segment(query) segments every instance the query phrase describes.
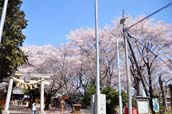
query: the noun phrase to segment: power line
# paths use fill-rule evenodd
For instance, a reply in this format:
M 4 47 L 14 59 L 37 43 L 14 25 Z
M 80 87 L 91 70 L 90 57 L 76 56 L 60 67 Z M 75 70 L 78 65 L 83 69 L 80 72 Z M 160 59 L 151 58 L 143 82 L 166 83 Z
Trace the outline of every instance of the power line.
M 128 27 L 127 30 L 128 30 L 136 25 L 150 17 L 159 12 L 166 8 L 168 8 L 171 4 L 172 6 L 172 2 L 159 9 L 153 12 L 147 16 L 140 20 L 134 24 Z

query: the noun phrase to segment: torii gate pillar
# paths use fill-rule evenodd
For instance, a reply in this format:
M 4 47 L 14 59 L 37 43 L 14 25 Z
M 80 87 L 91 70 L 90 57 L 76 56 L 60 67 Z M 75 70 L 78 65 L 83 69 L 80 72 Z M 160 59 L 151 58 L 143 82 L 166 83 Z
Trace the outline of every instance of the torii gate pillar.
M 10 114 L 9 107 L 11 95 L 13 83 L 13 79 L 10 79 L 9 86 L 8 85 L 8 90 L 6 99 L 4 111 L 3 109 L 2 114 Z
M 45 114 L 44 109 L 44 105 L 45 107 L 44 102 L 44 80 L 43 82 L 44 79 L 42 77 L 41 86 L 41 92 L 40 101 L 41 99 L 40 104 L 40 114 Z

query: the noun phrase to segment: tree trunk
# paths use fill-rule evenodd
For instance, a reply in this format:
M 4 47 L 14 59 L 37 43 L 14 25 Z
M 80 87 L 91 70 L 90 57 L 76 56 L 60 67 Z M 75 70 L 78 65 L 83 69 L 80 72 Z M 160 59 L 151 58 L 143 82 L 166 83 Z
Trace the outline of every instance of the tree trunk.
M 159 77 L 159 82 L 162 94 L 162 99 L 163 103 L 162 106 L 164 107 L 162 111 L 162 113 L 165 113 L 166 109 L 166 102 L 164 92 L 163 85 L 163 81 L 161 79 L 161 74 Z
M 171 98 L 171 110 L 172 108 L 172 84 L 169 85 L 169 86 Z
M 156 114 L 153 109 L 153 101 L 152 100 L 154 96 L 153 93 L 152 84 L 152 80 L 150 74 L 149 77 L 149 87 L 150 101 L 150 106 L 152 113 L 152 114 Z
M 49 110 L 49 105 L 51 102 L 51 96 L 52 96 L 49 92 L 46 97 L 45 104 L 45 110 Z
M 32 108 L 32 101 L 33 101 L 31 97 L 29 100 L 29 103 L 28 108 Z
M 136 92 L 136 96 L 141 96 L 140 87 L 140 79 L 137 77 L 135 77 L 134 80 Z

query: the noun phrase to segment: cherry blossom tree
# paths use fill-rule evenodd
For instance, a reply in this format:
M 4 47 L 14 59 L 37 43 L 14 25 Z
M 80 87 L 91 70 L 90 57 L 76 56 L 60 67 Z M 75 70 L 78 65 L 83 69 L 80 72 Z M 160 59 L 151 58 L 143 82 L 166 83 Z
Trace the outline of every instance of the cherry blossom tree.
M 96 45 L 95 40 L 94 29 L 90 28 L 81 28 L 72 31 L 68 35 L 68 42 L 60 47 L 56 48 L 49 46 L 48 47 L 44 46 L 40 49 L 34 49 L 31 51 L 26 49 L 25 52 L 29 55 L 28 59 L 32 61 L 33 67 L 32 72 L 45 73 L 49 73 L 53 74 L 50 80 L 50 85 L 46 89 L 47 99 L 60 94 L 73 95 L 79 94 L 84 95 L 85 91 L 89 84 L 95 84 L 96 76 Z M 133 88 L 136 88 L 137 96 L 139 93 L 139 82 L 141 81 L 148 96 L 152 97 L 156 95 L 157 92 L 161 92 L 157 89 L 161 87 L 153 86 L 158 83 L 158 79 L 161 74 L 162 80 L 166 80 L 171 73 L 171 65 L 172 57 L 171 51 L 172 45 L 171 47 L 172 28 L 172 24 L 168 24 L 151 20 L 147 20 L 131 28 L 127 33 L 129 47 L 129 51 L 130 69 L 132 77 Z M 115 86 L 118 84 L 117 73 L 116 43 L 116 39 L 120 40 L 119 50 L 120 54 L 120 64 L 121 68 L 122 86 L 124 90 L 126 87 L 126 79 L 124 50 L 123 35 L 121 31 L 120 19 L 115 19 L 113 25 L 114 26 L 106 26 L 103 28 L 99 29 L 100 59 L 100 73 L 101 87 L 106 86 Z M 135 19 L 128 17 L 126 21 L 126 27 L 134 23 L 140 19 L 140 17 Z

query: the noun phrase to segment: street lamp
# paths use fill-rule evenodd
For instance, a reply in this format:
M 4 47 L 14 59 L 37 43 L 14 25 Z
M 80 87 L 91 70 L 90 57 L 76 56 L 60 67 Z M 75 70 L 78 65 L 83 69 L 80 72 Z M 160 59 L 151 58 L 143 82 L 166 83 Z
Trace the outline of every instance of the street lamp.
M 98 0 L 94 0 L 95 10 L 95 30 L 96 46 L 96 93 L 97 94 L 93 95 L 91 103 L 91 114 L 106 114 L 106 96 L 103 94 L 101 94 L 100 89 L 100 67 L 99 63 L 100 65 L 99 60 L 99 41 L 98 26 Z
M 98 2 L 97 1 L 99 0 L 95 0 L 95 30 L 96 44 L 96 94 L 100 94 L 100 66 L 99 63 L 100 65 L 99 60 L 99 40 L 98 25 Z

